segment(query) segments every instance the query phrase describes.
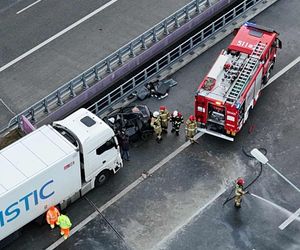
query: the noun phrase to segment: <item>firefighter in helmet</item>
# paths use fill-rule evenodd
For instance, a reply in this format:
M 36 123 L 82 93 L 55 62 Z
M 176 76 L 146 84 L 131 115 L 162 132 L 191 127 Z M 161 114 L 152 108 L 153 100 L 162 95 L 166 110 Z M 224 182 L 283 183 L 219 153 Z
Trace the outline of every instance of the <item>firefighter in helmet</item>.
M 163 132 L 167 133 L 168 125 L 168 123 L 170 119 L 170 114 L 168 110 L 167 111 L 166 106 L 160 106 L 159 115 L 161 119 L 161 123 L 162 131 Z
M 170 120 L 172 124 L 172 129 L 171 131 L 172 133 L 176 132 L 177 137 L 179 134 L 180 125 L 184 122 L 182 114 L 176 110 L 172 113 Z
M 161 119 L 159 115 L 159 112 L 158 111 L 154 111 L 153 113 L 153 117 L 151 118 L 151 122 L 150 124 L 153 128 L 156 135 L 156 140 L 159 144 L 162 139 L 161 134 L 162 132 Z
M 194 115 L 190 115 L 186 122 L 186 138 L 192 142 L 190 143 L 194 143 L 196 141 L 193 139 L 197 131 L 197 123 Z
M 235 207 L 239 208 L 241 207 L 242 197 L 244 195 L 248 192 L 244 191 L 244 187 L 243 186 L 245 182 L 243 178 L 239 177 L 236 181 L 235 194 Z

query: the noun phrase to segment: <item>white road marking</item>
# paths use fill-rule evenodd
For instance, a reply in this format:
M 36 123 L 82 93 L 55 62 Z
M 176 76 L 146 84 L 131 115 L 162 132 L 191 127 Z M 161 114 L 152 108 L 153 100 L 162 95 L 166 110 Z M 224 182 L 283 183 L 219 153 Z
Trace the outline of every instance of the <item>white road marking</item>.
M 298 63 L 300 62 L 300 56 L 297 57 L 297 58 L 290 63 L 285 67 L 278 72 L 272 77 L 270 78 L 268 82 L 262 89 L 262 90 L 268 86 L 278 78 L 289 70 L 293 67 Z
M 153 249 L 159 249 L 165 245 L 168 241 L 175 237 L 177 232 L 190 223 L 195 217 L 199 215 L 210 205 L 223 194 L 227 190 L 224 188 L 222 188 L 213 198 L 202 207 L 198 210 L 182 225 L 177 226 L 170 234 L 165 237 L 159 242 L 157 243 Z
M 266 202 L 272 206 L 273 206 L 286 214 L 290 216 L 294 214 L 290 211 L 278 205 L 273 202 L 266 199 L 251 192 L 250 195 L 259 199 Z M 300 218 L 298 217 L 294 220 L 300 221 Z
M 300 208 L 286 220 L 279 226 L 279 229 L 283 230 L 292 222 L 297 219 L 300 214 Z
M 19 14 L 33 6 L 39 2 L 41 2 L 41 0 L 37 0 L 37 1 L 31 4 L 17 12 L 16 14 Z
M 41 43 L 35 47 L 26 52 L 20 56 L 16 58 L 0 68 L 0 72 L 1 72 L 18 62 L 34 52 L 43 47 L 57 38 L 61 36 L 67 32 L 71 30 L 80 24 L 97 14 L 114 3 L 118 1 L 119 0 L 112 0 L 110 1 L 94 11 L 74 23 L 63 30 L 59 32 L 53 36 Z
M 91 221 L 97 216 L 99 215 L 99 211 L 102 212 L 107 208 L 116 202 L 124 196 L 133 189 L 145 179 L 141 176 L 136 180 L 119 193 L 106 203 L 100 207 L 99 206 L 98 211 L 96 211 L 89 216 L 81 222 L 70 231 L 70 237 L 78 231 L 79 231 L 87 224 Z M 177 155 L 190 145 L 192 143 L 189 141 L 187 141 L 178 148 L 173 152 L 166 157 L 148 171 L 149 175 L 151 175 L 152 174 Z M 62 236 L 60 239 L 59 239 L 47 248 L 45 249 L 48 250 L 52 250 L 54 249 L 64 242 L 64 240 Z M 198 133 L 194 138 L 196 140 L 204 134 L 202 133 Z M 204 205 L 204 208 L 211 203 L 209 202 L 208 204 Z

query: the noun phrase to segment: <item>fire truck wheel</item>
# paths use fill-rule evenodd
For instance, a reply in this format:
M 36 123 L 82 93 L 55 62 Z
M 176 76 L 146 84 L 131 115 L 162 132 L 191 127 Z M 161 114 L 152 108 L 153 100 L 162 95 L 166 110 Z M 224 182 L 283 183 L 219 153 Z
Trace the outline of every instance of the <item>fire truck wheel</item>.
M 268 83 L 266 82 L 268 82 L 270 78 L 271 72 L 274 66 L 274 61 L 272 61 L 269 66 L 268 70 L 265 76 L 264 75 L 263 83 L 264 85 Z
M 106 170 L 105 170 L 101 172 L 97 175 L 97 176 L 95 180 L 95 186 L 102 186 L 109 178 L 111 174 L 110 171 Z

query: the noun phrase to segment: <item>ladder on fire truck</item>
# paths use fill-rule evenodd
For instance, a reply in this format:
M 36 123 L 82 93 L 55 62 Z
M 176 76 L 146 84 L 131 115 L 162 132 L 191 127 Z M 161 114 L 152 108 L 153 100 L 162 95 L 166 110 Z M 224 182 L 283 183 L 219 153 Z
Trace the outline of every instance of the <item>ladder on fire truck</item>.
M 237 78 L 236 80 L 228 91 L 226 95 L 226 102 L 231 104 L 234 105 L 247 85 L 252 74 L 254 69 L 256 68 L 259 63 L 261 56 L 265 49 L 266 45 L 260 42 L 255 45 L 255 46 L 252 52 Z

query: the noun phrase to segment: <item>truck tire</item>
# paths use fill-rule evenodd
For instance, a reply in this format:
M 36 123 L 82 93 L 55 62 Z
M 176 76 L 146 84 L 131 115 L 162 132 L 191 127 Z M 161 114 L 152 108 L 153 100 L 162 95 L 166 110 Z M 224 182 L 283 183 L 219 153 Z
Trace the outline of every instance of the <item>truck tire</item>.
M 101 172 L 97 175 L 97 176 L 95 180 L 95 186 L 101 186 L 108 180 L 111 175 L 111 172 L 109 170 L 105 170 Z
M 275 61 L 272 61 L 271 64 L 270 64 L 267 72 L 263 79 L 263 85 L 267 84 L 270 78 L 272 69 L 274 68 Z

